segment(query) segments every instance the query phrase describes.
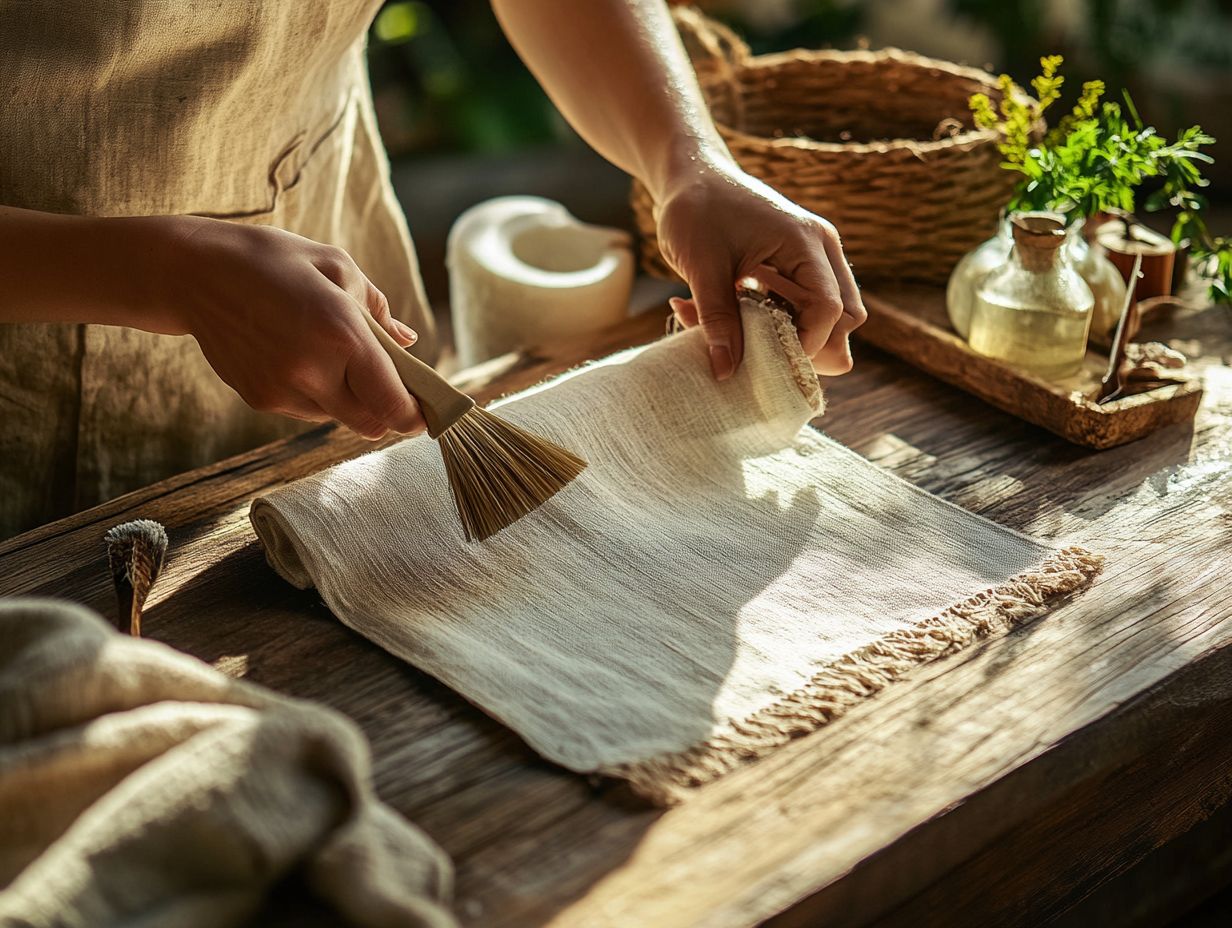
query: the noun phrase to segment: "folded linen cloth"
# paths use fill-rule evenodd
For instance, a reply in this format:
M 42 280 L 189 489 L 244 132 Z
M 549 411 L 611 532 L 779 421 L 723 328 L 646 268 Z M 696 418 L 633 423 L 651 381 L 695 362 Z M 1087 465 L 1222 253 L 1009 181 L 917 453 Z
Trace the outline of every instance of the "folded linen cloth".
M 285 698 L 229 678 L 162 645 L 123 636 L 83 607 L 51 600 L 19 599 L 0 602 L 0 926 L 20 928 L 139 926 L 146 928 L 211 928 L 241 924 L 256 910 L 271 883 L 298 867 L 310 887 L 337 910 L 342 924 L 374 928 L 455 925 L 444 902 L 452 880 L 449 861 L 433 842 L 378 801 L 369 782 L 367 744 L 352 722 L 322 707 Z
M 274 569 L 299 588 L 316 587 L 339 619 L 385 648 L 428 672 L 514 729 L 538 752 L 572 770 L 622 776 L 650 800 L 670 804 L 687 790 L 826 722 L 912 667 L 1040 612 L 1049 597 L 1076 589 L 1095 573 L 1101 559 L 1077 547 L 1058 551 L 926 494 L 806 426 L 823 408 L 817 380 L 785 313 L 744 299 L 745 361 L 734 379 L 713 382 L 701 333 L 695 329 L 596 362 L 499 404 L 500 414 L 583 455 L 591 466 L 546 505 L 481 544 L 464 542 L 436 449 L 427 439 L 411 439 L 301 480 L 254 501 L 251 518 Z

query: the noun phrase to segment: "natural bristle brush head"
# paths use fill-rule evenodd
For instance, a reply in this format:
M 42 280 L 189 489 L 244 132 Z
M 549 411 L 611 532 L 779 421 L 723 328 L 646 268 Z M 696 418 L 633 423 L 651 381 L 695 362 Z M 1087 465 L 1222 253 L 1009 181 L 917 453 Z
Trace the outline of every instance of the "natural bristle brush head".
M 588 466 L 586 461 L 551 442 L 476 406 L 438 436 L 438 443 L 465 534 L 469 541 L 482 541 L 538 507 L 578 476 Z
M 466 538 L 470 541 L 482 541 L 541 505 L 576 477 L 587 466 L 584 460 L 551 442 L 515 426 L 477 406 L 472 398 L 455 388 L 437 372 L 402 348 L 371 316 L 365 316 L 370 330 L 394 365 L 400 379 L 420 405 L 429 436 L 438 442 Z
M 146 599 L 163 566 L 168 546 L 168 538 L 164 527 L 158 522 L 143 519 L 124 523 L 113 527 L 105 535 L 109 565 L 117 596 L 118 614 L 116 625 L 122 632 L 126 623 L 131 635 L 139 637 L 141 632 L 141 615 Z

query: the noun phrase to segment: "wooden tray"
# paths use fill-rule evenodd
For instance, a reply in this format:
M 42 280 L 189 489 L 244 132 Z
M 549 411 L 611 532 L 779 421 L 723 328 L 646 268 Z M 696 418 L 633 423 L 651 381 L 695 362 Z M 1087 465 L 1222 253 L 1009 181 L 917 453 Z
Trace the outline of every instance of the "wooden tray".
M 1108 355 L 1092 348 L 1088 351 L 1083 372 L 1062 382 L 1050 383 L 1014 367 L 976 353 L 951 328 L 944 307 L 944 290 L 935 287 L 902 285 L 863 292 L 869 320 L 855 334 L 898 358 L 1011 414 L 1045 428 L 1075 444 L 1101 449 L 1133 441 L 1167 425 L 1193 419 L 1202 397 L 1202 382 L 1195 378 L 1098 405 L 1091 399 L 1108 365 Z

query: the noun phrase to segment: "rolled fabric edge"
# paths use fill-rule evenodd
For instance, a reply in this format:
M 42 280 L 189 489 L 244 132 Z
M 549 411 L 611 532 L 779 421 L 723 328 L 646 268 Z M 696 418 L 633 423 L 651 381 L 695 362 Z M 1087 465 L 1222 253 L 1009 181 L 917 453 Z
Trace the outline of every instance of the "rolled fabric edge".
M 274 571 L 297 589 L 305 590 L 315 588 L 315 582 L 306 562 L 308 555 L 301 548 L 298 535 L 288 524 L 282 512 L 265 497 L 258 497 L 250 504 L 249 515 L 250 521 L 263 548 L 266 561 Z

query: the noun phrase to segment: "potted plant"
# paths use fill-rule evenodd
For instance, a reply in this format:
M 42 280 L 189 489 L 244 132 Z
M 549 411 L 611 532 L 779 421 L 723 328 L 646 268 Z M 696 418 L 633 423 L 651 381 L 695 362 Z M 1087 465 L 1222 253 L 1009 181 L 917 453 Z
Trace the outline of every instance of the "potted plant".
M 1123 277 L 1127 279 L 1137 256 L 1142 255 L 1141 269 L 1135 296 L 1138 301 L 1169 296 L 1182 283 L 1175 271 L 1186 266 L 1185 256 L 1170 239 L 1140 222 L 1134 214 L 1109 213 L 1093 226 L 1093 234 Z
M 1213 303 L 1232 303 L 1232 238 L 1211 234 L 1203 214 L 1208 202 L 1198 190 L 1209 185 L 1192 161 L 1180 161 L 1169 166 L 1162 187 L 1146 200 L 1146 210 L 1156 210 L 1171 206 L 1179 210 L 1171 231 L 1171 238 L 1180 255 L 1186 256 L 1189 262 L 1195 265 L 1200 275 L 1208 284 L 1207 295 Z M 1207 145 L 1215 140 L 1205 135 Z M 1179 280 L 1174 270 L 1173 281 Z
M 997 110 L 985 95 L 975 94 L 970 101 L 977 125 L 1002 134 L 1003 167 L 1022 174 L 1008 208 L 1012 210 L 1051 210 L 1087 224 L 1087 234 L 1106 250 L 1126 277 L 1136 254 L 1143 254 L 1144 279 L 1138 284 L 1137 299 L 1171 293 L 1176 247 L 1183 244 L 1212 280 L 1209 292 L 1213 301 L 1224 302 L 1232 298 L 1232 241 L 1211 235 L 1201 214 L 1207 203 L 1199 191 L 1207 185 L 1200 167 L 1213 161 L 1202 149 L 1215 141 L 1197 125 L 1185 130 L 1171 142 L 1143 123 L 1129 95 L 1124 93 L 1124 106 L 1104 99 L 1105 85 L 1099 81 L 1085 82 L 1077 104 L 1051 131 L 1039 138 L 1037 121 L 1061 93 L 1060 55 L 1041 59 L 1042 74 L 1031 83 L 1039 100 L 1026 102 L 1007 75 L 1000 79 L 1006 91 Z M 1170 206 L 1179 209 L 1170 240 L 1147 229 L 1135 217 L 1139 188 L 1154 178 L 1161 186 L 1143 202 L 1146 212 Z M 1100 225 L 1108 216 L 1118 217 L 1114 223 Z
M 1097 108 L 1104 88 L 1100 82 L 1087 83 L 1076 106 L 1051 133 L 1043 134 L 1044 114 L 1059 98 L 1064 79 L 1060 74 L 1061 55 L 1041 58 L 1041 74 L 1031 82 L 1036 98 L 1027 97 L 1006 74 L 999 77 L 1000 103 L 996 109 L 987 95 L 975 94 L 969 99 L 977 127 L 998 133 L 1003 166 L 1023 175 L 1006 207 L 1008 213 L 1058 213 L 1070 228 L 1066 254 L 1095 297 L 1091 329 L 1097 340 L 1105 339 L 1114 327 L 1125 298 L 1125 280 L 1098 243 L 1091 244 L 1084 235 L 1086 220 L 1103 201 L 1092 206 L 1085 198 L 1072 196 L 1077 191 L 1056 185 L 1077 173 L 1072 164 L 1064 172 L 1056 161 L 1073 162 L 1073 154 L 1057 143 L 1068 138 L 1072 130 L 1087 127 Z M 956 266 L 947 285 L 947 312 L 956 331 L 965 338 L 977 287 L 987 273 L 1007 260 L 1011 246 L 1008 217 L 996 236 L 965 256 Z

